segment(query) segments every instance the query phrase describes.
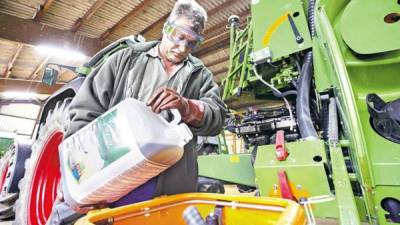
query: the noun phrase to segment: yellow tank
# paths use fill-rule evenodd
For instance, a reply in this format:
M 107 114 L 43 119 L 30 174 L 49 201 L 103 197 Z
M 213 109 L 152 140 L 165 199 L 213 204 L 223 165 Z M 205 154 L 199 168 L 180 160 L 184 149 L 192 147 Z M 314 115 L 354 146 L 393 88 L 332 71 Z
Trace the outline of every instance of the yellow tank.
M 221 219 L 222 221 L 221 225 L 237 225 L 241 224 L 252 225 L 267 225 L 271 224 L 286 225 L 302 225 L 306 224 L 306 218 L 302 207 L 298 204 L 292 201 L 283 199 L 263 197 L 241 196 L 214 194 L 198 193 L 191 193 L 159 197 L 152 200 L 125 206 L 112 209 L 91 210 L 87 215 L 76 222 L 75 225 L 137 225 L 186 225 L 183 216 L 183 211 L 188 207 L 192 205 L 196 207 L 203 218 L 204 218 L 218 206 L 222 213 Z

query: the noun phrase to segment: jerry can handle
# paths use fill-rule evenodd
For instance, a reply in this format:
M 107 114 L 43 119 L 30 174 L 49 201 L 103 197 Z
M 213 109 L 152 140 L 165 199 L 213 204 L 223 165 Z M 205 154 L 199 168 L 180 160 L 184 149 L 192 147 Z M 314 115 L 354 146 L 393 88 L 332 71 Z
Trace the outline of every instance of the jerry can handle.
M 170 109 L 171 114 L 172 112 L 173 118 L 171 122 L 170 120 L 170 124 L 178 125 L 181 122 L 182 118 L 180 112 L 179 113 L 178 109 Z
M 173 115 L 173 119 L 169 123 L 173 125 L 177 125 L 179 134 L 183 139 L 185 143 L 188 143 L 193 137 L 193 135 L 189 127 L 184 123 L 180 123 L 182 119 L 180 112 L 176 109 L 170 109 L 171 114 Z
M 178 125 L 179 129 L 179 132 L 182 138 L 184 139 L 185 143 L 188 143 L 192 138 L 193 140 L 193 134 L 190 129 L 185 123 L 182 123 Z

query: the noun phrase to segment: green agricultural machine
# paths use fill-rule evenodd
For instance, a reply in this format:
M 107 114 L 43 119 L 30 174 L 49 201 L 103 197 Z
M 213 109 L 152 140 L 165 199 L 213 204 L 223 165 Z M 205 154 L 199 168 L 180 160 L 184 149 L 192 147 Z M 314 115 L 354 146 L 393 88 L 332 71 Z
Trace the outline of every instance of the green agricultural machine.
M 255 190 L 262 196 L 282 197 L 304 204 L 310 224 L 315 224 L 315 218 L 332 218 L 344 225 L 367 223 L 372 224 L 400 224 L 400 1 L 396 0 L 321 0 L 305 2 L 298 0 L 251 0 L 251 16 L 245 28 L 241 29 L 239 17 L 229 17 L 230 35 L 230 63 L 227 75 L 223 81 L 223 99 L 234 113 L 227 121 L 226 130 L 235 133 L 244 140 L 245 154 L 226 154 L 199 156 L 199 175 L 236 184 L 242 189 Z

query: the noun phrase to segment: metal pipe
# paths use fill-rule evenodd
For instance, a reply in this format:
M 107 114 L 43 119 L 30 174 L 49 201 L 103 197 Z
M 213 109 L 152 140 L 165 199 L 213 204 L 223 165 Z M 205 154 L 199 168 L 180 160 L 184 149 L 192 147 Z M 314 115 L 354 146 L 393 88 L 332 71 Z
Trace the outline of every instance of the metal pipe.
M 329 142 L 335 145 L 339 144 L 338 143 L 338 124 L 337 111 L 336 102 L 335 98 L 330 98 L 329 107 L 329 119 L 328 138 Z

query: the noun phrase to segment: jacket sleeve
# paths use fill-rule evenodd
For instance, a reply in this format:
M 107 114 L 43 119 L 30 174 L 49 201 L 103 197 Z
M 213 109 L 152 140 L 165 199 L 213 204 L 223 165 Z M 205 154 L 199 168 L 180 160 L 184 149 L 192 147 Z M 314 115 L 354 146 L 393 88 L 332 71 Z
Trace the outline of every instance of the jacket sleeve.
M 218 135 L 221 131 L 224 124 L 225 117 L 227 110 L 220 96 L 220 91 L 219 87 L 213 80 L 213 76 L 211 72 L 204 67 L 200 75 L 203 77 L 202 84 L 200 88 L 200 94 L 199 99 L 204 105 L 204 115 L 201 122 L 199 127 L 190 127 L 190 128 L 194 135 L 201 136 L 211 136 Z
M 119 62 L 123 51 L 121 51 L 113 55 L 102 65 L 91 72 L 87 77 L 71 103 L 69 111 L 69 116 L 70 120 L 65 137 L 68 137 L 108 110 L 114 87 Z

